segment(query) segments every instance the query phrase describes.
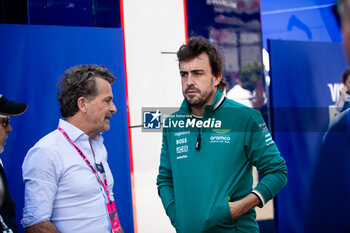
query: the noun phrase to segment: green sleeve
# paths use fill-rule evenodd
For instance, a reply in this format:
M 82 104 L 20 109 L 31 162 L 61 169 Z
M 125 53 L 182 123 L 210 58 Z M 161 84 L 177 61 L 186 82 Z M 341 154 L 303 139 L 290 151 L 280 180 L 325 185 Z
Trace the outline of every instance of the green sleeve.
M 250 117 L 247 126 L 245 138 L 245 143 L 248 159 L 257 169 L 262 176 L 262 178 L 254 189 L 260 193 L 264 198 L 266 203 L 270 200 L 286 185 L 288 176 L 286 164 L 275 144 L 259 111 L 255 111 Z
M 175 227 L 176 221 L 175 223 L 176 216 L 175 207 L 174 192 L 172 172 L 170 162 L 169 154 L 168 149 L 167 138 L 164 132 L 163 133 L 162 146 L 160 160 L 159 172 L 157 178 L 158 193 L 162 201 L 162 203 L 166 212 L 166 213 L 170 219 L 173 226 Z

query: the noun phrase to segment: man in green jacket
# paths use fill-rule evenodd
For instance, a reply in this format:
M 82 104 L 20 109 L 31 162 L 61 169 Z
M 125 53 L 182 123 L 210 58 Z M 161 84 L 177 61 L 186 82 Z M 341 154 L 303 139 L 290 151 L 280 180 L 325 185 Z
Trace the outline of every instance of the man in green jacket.
M 222 77 L 223 62 L 220 52 L 209 41 L 202 37 L 192 37 L 186 45 L 182 45 L 177 53 L 182 85 L 182 91 L 185 98 L 179 110 L 166 119 L 163 126 L 163 139 L 158 177 L 157 178 L 158 192 L 161 198 L 165 210 L 177 232 L 182 233 L 223 232 L 259 232 L 255 210 L 256 205 L 261 207 L 272 198 L 283 188 L 287 181 L 287 170 L 285 162 L 281 156 L 261 116 L 260 112 L 231 100 L 227 99 L 223 93 L 226 83 Z M 256 187 L 252 188 L 253 178 L 251 173 L 254 165 L 263 177 Z

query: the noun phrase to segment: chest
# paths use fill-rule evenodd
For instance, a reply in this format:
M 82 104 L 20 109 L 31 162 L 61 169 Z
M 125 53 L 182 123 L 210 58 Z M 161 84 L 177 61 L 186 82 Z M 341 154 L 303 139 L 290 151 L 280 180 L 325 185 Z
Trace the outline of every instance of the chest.
M 71 149 L 67 150 L 65 155 L 62 155 L 61 161 L 63 166 L 60 171 L 58 185 L 57 195 L 65 197 L 68 195 L 72 198 L 81 198 L 83 195 L 87 198 L 92 197 L 98 195 L 104 195 L 105 192 L 102 185 L 99 181 L 97 177 L 88 164 L 78 153 L 74 148 L 69 148 Z M 105 160 L 106 156 L 100 148 L 94 148 L 94 154 L 89 146 L 83 146 L 79 145 L 79 147 L 86 157 L 86 158 L 92 166 L 96 172 L 102 182 L 104 181 L 103 174 L 98 171 L 96 167 L 95 163 L 100 164 L 101 161 L 104 166 L 107 182 L 109 186 L 113 183 L 112 176 L 108 167 L 107 161 Z
M 210 170 L 216 171 L 215 170 L 227 167 L 232 167 L 236 164 L 241 164 L 246 162 L 247 158 L 245 155 L 244 136 L 244 132 L 234 132 L 230 130 L 197 130 L 188 131 L 184 133 L 174 133 L 169 139 L 169 153 L 172 166 L 175 170 L 177 168 L 181 170 L 194 168 Z

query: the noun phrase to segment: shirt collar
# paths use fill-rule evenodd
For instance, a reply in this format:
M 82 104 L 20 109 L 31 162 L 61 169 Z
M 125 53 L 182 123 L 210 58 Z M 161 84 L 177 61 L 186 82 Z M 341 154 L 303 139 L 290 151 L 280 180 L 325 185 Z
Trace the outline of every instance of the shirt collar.
M 72 124 L 63 119 L 59 119 L 59 126 L 66 131 L 72 141 L 74 142 L 81 138 L 81 139 L 85 139 L 88 140 L 88 135 L 83 132 L 83 131 Z M 103 140 L 101 133 L 92 138 L 92 140 L 98 140 L 102 142 Z

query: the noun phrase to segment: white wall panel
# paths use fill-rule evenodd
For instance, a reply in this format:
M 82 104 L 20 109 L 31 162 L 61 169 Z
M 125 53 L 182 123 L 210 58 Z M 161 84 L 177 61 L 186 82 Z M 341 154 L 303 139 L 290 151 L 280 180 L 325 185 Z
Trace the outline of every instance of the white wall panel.
M 182 100 L 181 87 L 175 52 L 185 41 L 183 0 L 124 0 L 123 3 L 126 51 L 126 57 L 130 114 L 131 126 L 142 125 L 141 107 L 179 107 Z M 161 133 L 142 132 L 140 128 L 132 128 L 132 139 L 134 166 L 134 173 L 136 197 L 136 208 L 139 233 L 157 232 L 162 233 L 171 233 L 175 232 L 163 208 L 157 193 L 156 178 L 158 170 L 161 142 Z

